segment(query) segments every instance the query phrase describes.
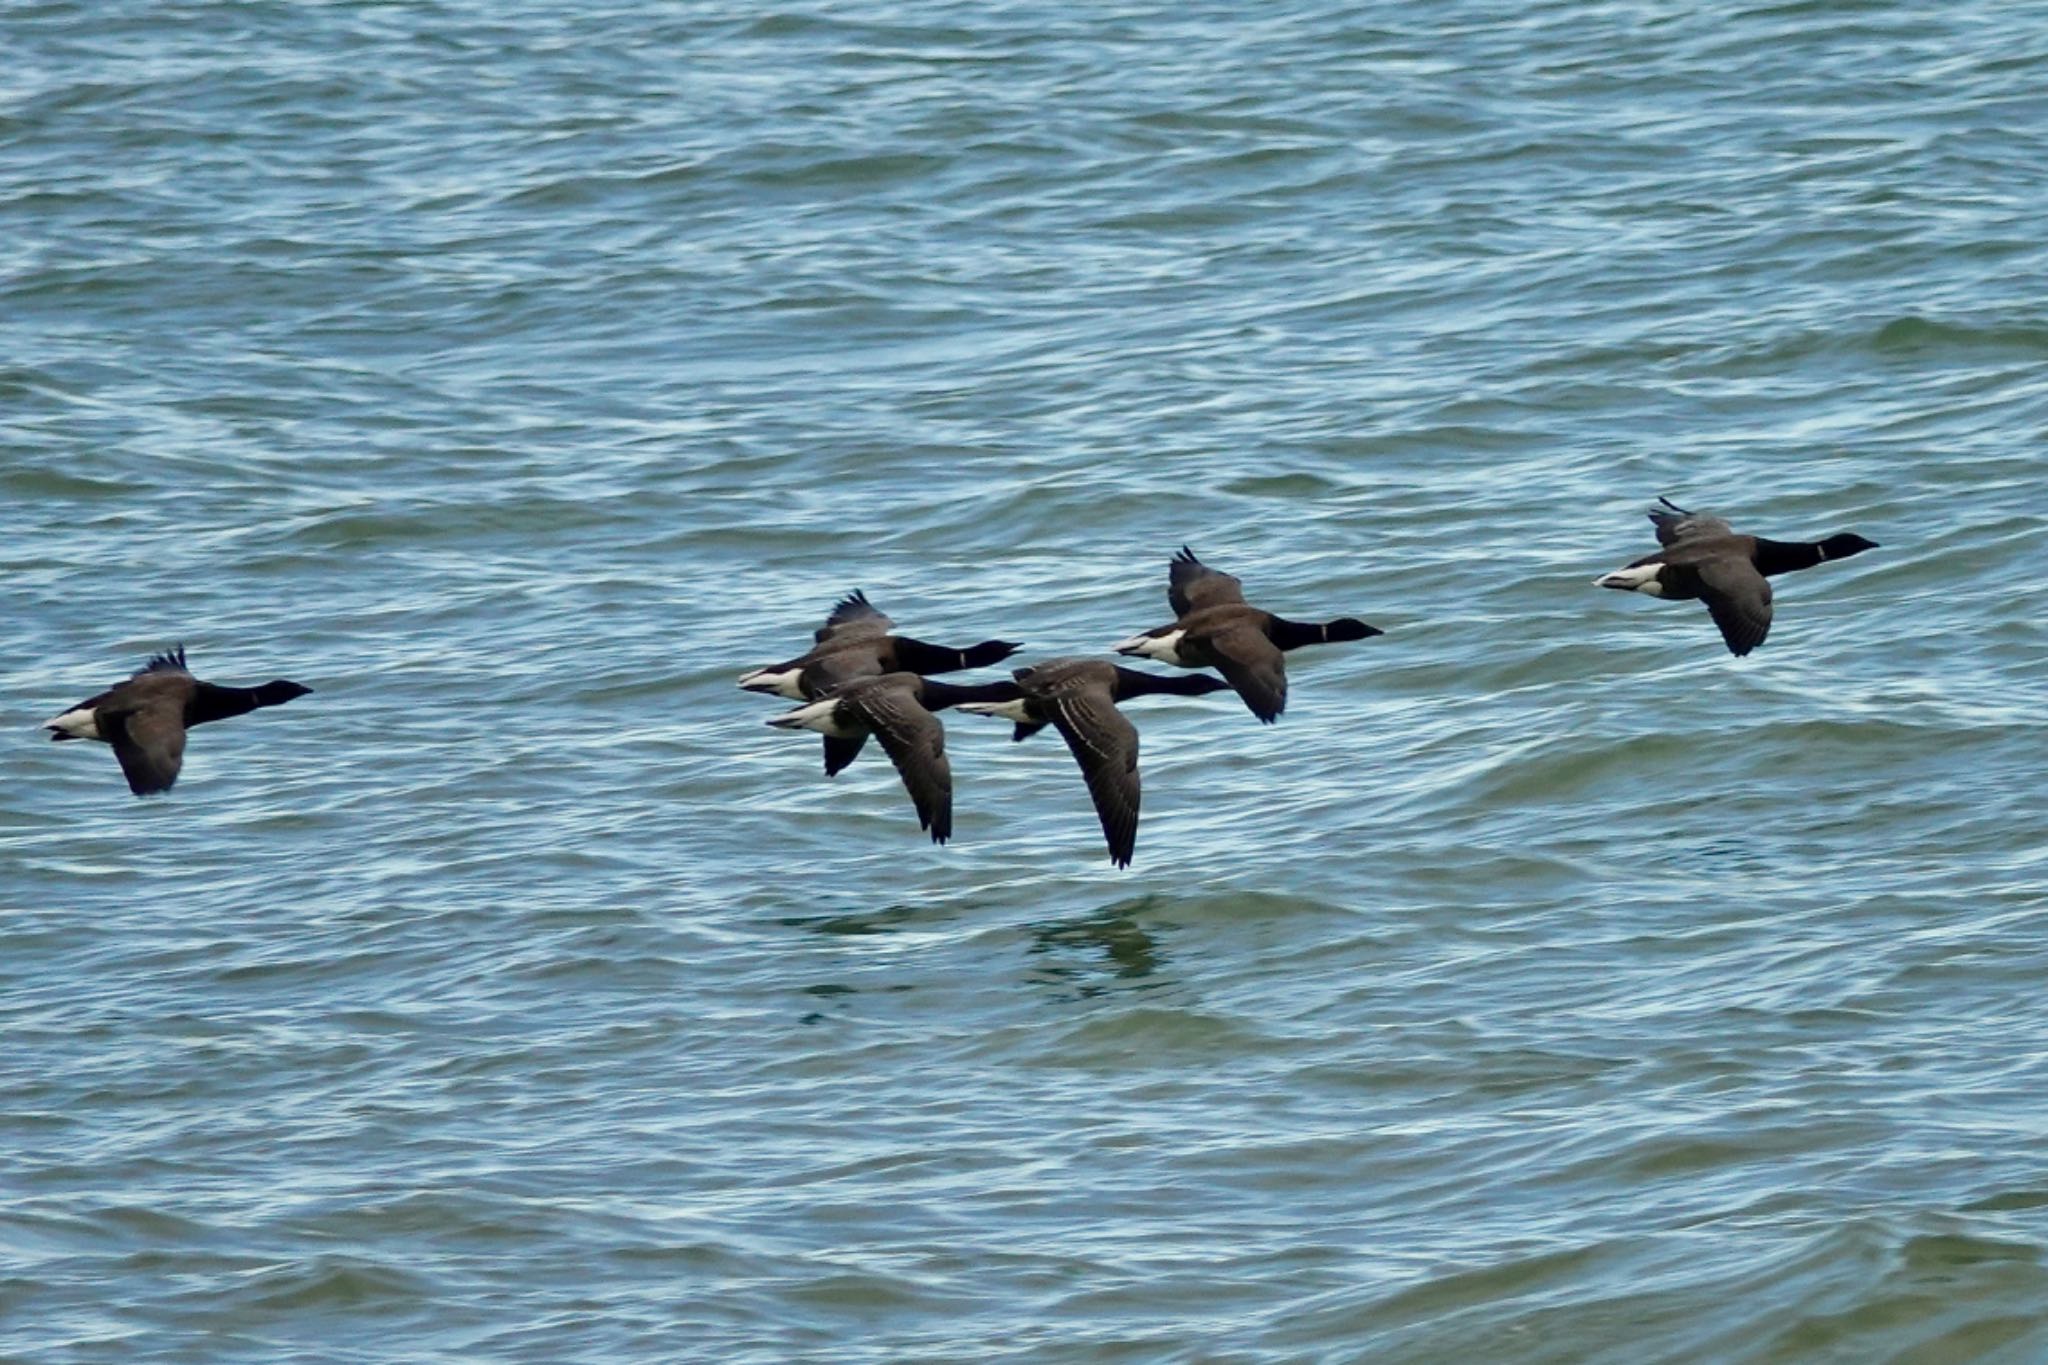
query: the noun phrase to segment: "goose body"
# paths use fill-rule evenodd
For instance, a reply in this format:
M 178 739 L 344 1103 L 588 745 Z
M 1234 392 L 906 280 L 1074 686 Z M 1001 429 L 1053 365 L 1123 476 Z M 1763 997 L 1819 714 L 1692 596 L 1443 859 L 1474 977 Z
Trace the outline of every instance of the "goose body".
M 973 686 L 952 685 L 907 672 L 894 672 L 875 677 L 857 678 L 766 723 L 773 727 L 814 731 L 824 737 L 826 774 L 831 777 L 854 761 L 870 736 L 877 738 L 896 767 L 921 821 L 935 843 L 945 844 L 952 832 L 952 776 L 945 750 L 944 726 L 935 713 L 949 706 L 975 702 L 1000 704 L 1013 700 L 1019 691 L 1015 683 L 999 682 Z
M 812 700 L 853 679 L 897 672 L 926 675 L 993 665 L 1014 654 L 1021 644 L 992 639 L 963 648 L 936 645 L 892 633 L 894 623 L 857 590 L 839 601 L 814 635 L 814 647 L 795 658 L 751 670 L 739 677 L 741 689 L 798 700 Z
M 182 647 L 152 657 L 144 667 L 125 681 L 82 702 L 44 723 L 53 741 L 96 740 L 111 745 L 133 793 L 140 797 L 170 790 L 180 774 L 188 729 L 194 726 L 281 704 L 313 691 L 301 684 L 281 679 L 248 688 L 217 685 L 197 679 L 189 671 Z
M 1661 507 L 1649 511 L 1661 549 L 1593 581 L 1598 586 L 1668 599 L 1704 601 L 1731 654 L 1744 657 L 1765 641 L 1773 621 L 1773 593 L 1768 578 L 1878 548 L 1875 543 L 1853 533 L 1839 533 L 1816 542 L 1786 542 L 1738 533 L 1722 518 L 1685 511 L 1667 498 L 1660 498 Z
M 1128 868 L 1134 854 L 1141 791 L 1138 768 L 1139 738 L 1136 728 L 1118 709 L 1118 704 L 1135 697 L 1156 694 L 1201 695 L 1229 689 L 1231 684 L 1206 673 L 1187 677 L 1154 675 L 1092 658 L 1058 659 L 1013 672 L 1018 694 L 1013 698 L 962 703 L 961 710 L 999 717 L 1014 723 L 1014 740 L 1022 741 L 1049 724 L 1058 728 L 1080 768 L 1098 816 L 1113 864 Z
M 1294 622 L 1247 604 L 1239 579 L 1202 564 L 1190 549 L 1183 547 L 1169 565 L 1169 604 L 1176 614 L 1175 621 L 1117 642 L 1117 652 L 1186 668 L 1215 668 L 1263 723 L 1273 723 L 1285 709 L 1287 694 L 1284 653 L 1308 645 L 1362 640 L 1385 632 L 1351 617 L 1319 623 Z

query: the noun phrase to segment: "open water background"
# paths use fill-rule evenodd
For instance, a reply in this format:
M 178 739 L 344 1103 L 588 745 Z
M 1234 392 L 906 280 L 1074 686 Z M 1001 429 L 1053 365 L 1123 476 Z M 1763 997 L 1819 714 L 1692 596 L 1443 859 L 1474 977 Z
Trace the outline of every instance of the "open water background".
M 2035 5 L 1771 4 L 735 4 L 30 0 L 0 17 L 0 1252 L 0 1355 L 16 1361 L 2037 1362 L 2048 1358 L 2048 805 L 2042 798 L 2048 341 L 2048 25 Z M 1186 541 L 1286 615 L 1361 614 L 1387 637 L 1294 656 L 1289 714 L 1264 730 L 1230 698 L 1140 703 L 1147 805 L 1134 870 L 1111 870 L 1068 755 L 971 716 L 950 718 L 959 838 L 932 849 L 879 754 L 833 781 L 732 677 L 795 652 L 832 599 L 858 585 L 918 636 L 1082 653 L 1164 620 L 1164 563 Z M 1735 662 L 1701 611 L 1588 586 L 1652 544 L 1641 510 L 1660 492 L 1785 538 L 1857 528 L 1883 550 L 1782 580 L 1773 639 Z M 217 680 L 301 679 L 314 697 L 198 733 L 176 792 L 136 803 L 104 749 L 42 743 L 34 725 L 179 639 Z

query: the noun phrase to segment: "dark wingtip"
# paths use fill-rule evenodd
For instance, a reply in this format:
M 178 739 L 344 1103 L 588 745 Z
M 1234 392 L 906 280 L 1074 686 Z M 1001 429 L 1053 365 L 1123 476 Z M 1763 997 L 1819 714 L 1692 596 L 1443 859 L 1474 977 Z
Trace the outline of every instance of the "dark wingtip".
M 1238 695 L 1248 711 L 1252 714 L 1263 724 L 1273 724 L 1284 711 L 1285 703 L 1284 697 L 1280 705 L 1269 710 L 1264 709 L 1251 697 L 1239 690 Z
M 151 656 L 146 663 L 144 671 L 167 669 L 187 669 L 185 646 L 181 642 L 171 648 Z
M 1174 562 L 1181 563 L 1198 564 L 1200 561 L 1190 547 L 1184 544 L 1174 558 Z
M 856 588 L 836 602 L 832 610 L 835 614 L 839 612 L 858 607 L 872 608 L 872 605 L 862 589 Z

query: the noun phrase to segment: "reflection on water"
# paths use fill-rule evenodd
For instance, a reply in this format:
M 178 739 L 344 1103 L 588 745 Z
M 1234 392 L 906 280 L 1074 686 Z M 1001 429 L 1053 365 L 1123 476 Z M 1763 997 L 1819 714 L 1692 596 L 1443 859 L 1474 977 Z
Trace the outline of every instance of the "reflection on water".
M 1044 960 L 1034 964 L 1034 976 L 1042 981 L 1072 984 L 1078 997 L 1092 997 L 1117 989 L 1153 989 L 1167 982 L 1145 980 L 1155 974 L 1164 960 L 1155 937 L 1139 924 L 1137 916 L 1156 908 L 1158 897 L 1147 896 L 1115 903 L 1074 918 L 1032 925 L 1030 954 Z
M 916 918 L 929 912 L 924 908 L 912 906 L 891 906 L 873 911 L 783 917 L 778 922 L 786 927 L 802 929 L 817 934 L 847 936 L 887 934 L 908 928 Z

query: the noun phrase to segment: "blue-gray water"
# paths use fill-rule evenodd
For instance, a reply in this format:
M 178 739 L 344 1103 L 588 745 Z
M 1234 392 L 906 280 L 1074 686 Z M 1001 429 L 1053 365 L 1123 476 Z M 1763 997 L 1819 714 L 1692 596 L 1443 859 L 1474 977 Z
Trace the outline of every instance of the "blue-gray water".
M 2048 805 L 2041 796 L 2048 420 L 2048 35 L 2031 6 L 1548 4 L 1154 6 L 42 0 L 0 10 L 0 753 L 0 1356 L 27 1361 L 1959 1362 L 2048 1360 Z M 1289 714 L 1267 730 L 1230 698 L 1140 702 L 1147 802 L 1134 870 L 1115 872 L 1063 747 L 952 715 L 958 841 L 933 849 L 878 752 L 828 784 L 813 739 L 774 732 L 734 675 L 794 653 L 835 596 L 862 586 L 914 635 L 1081 653 L 1165 620 L 1164 563 L 1184 541 L 1292 616 L 1363 615 L 1387 637 L 1294 656 Z M 1733 661 L 1701 608 L 1597 591 L 1589 579 L 1652 547 L 1643 508 L 1660 493 L 1780 537 L 1859 529 L 1883 550 L 1783 579 L 1771 642 Z M 137 803 L 105 748 L 43 743 L 34 725 L 180 639 L 203 676 L 307 681 L 315 696 L 197 733 L 178 789 Z

